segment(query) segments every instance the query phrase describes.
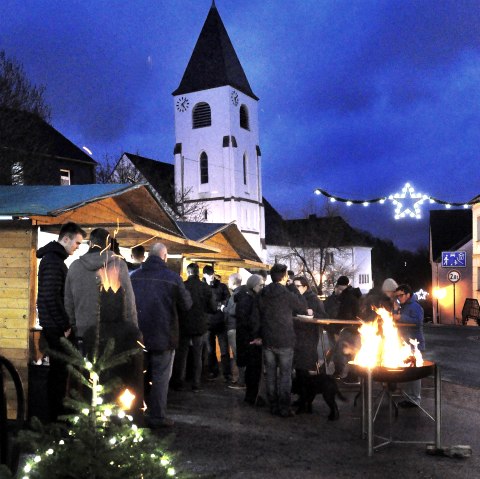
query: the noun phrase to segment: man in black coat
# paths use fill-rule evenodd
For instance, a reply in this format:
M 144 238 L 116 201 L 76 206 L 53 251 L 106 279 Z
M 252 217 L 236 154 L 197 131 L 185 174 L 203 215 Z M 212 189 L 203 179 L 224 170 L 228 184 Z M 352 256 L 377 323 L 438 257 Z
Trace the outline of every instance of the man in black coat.
M 192 389 L 195 393 L 200 391 L 200 385 L 202 369 L 202 351 L 205 340 L 204 338 L 208 328 L 208 313 L 216 313 L 217 305 L 213 297 L 212 290 L 206 283 L 201 281 L 199 277 L 199 267 L 197 263 L 192 263 L 187 266 L 188 279 L 184 282 L 186 289 L 191 295 L 193 303 L 190 310 L 183 312 L 179 315 L 179 324 L 180 330 L 179 345 L 176 354 L 172 382 L 174 390 L 183 390 L 186 373 L 187 359 L 190 343 L 192 344 L 193 360 L 193 378 Z
M 334 325 L 332 329 L 327 330 L 332 354 L 331 354 L 335 367 L 334 376 L 344 378 L 347 374 L 350 356 L 344 352 L 345 343 L 356 343 L 358 334 L 356 327 L 345 327 L 341 325 Z M 353 288 L 349 283 L 349 278 L 345 276 L 340 276 L 337 281 L 334 294 L 338 296 L 338 309 L 335 317 L 331 311 L 329 315 L 329 304 L 326 302 L 331 298 L 326 298 L 325 308 L 329 317 L 341 320 L 353 320 L 357 319 L 360 312 L 360 303 L 361 293 L 358 288 Z M 356 376 L 348 376 L 345 382 L 357 382 Z
M 295 335 L 293 323 L 293 317 L 296 313 L 301 314 L 307 314 L 307 304 L 304 298 L 298 293 L 292 293 L 285 286 L 288 277 L 286 265 L 274 264 L 270 270 L 270 274 L 273 282 L 262 290 L 258 296 L 258 309 L 260 316 L 261 337 L 263 345 L 263 358 L 265 367 L 267 392 L 271 413 L 286 417 L 294 415 L 290 407 L 290 399 L 292 379 L 292 368 L 295 340 Z M 277 367 L 279 372 L 277 377 Z
M 152 385 L 149 396 L 147 415 L 147 424 L 152 428 L 173 426 L 173 420 L 166 416 L 167 406 L 168 386 L 172 372 L 175 350 L 178 346 L 179 334 L 179 324 L 178 317 L 180 312 L 189 310 L 192 305 L 191 297 L 179 275 L 167 267 L 168 254 L 166 246 L 162 243 L 154 243 L 150 251 L 147 260 L 136 270 L 130 275 L 137 308 L 138 322 L 148 354 L 149 367 L 152 379 Z
M 216 340 L 218 339 L 221 357 L 222 372 L 226 382 L 230 382 L 232 378 L 229 352 L 224 309 L 230 296 L 230 293 L 227 286 L 215 278 L 214 268 L 207 264 L 203 269 L 204 282 L 210 286 L 213 296 L 217 306 L 215 312 L 208 315 L 208 326 L 209 334 L 208 343 L 209 347 L 208 366 L 209 372 L 208 379 L 212 380 L 217 378 L 219 373 L 219 367 L 216 352 Z
M 36 254 L 37 258 L 41 259 L 38 274 L 38 291 L 37 304 L 40 326 L 42 326 L 42 335 L 51 351 L 65 352 L 59 340 L 63 337 L 72 339 L 71 334 L 72 330 L 69 317 L 66 312 L 64 304 L 64 292 L 66 276 L 68 271 L 65 260 L 76 251 L 86 236 L 86 232 L 75 223 L 69 222 L 62 226 L 60 230 L 58 241 L 53 241 L 38 250 Z M 65 363 L 51 355 L 47 382 L 49 417 L 50 421 L 56 421 L 57 417 L 63 413 L 63 401 L 66 392 L 67 372 Z

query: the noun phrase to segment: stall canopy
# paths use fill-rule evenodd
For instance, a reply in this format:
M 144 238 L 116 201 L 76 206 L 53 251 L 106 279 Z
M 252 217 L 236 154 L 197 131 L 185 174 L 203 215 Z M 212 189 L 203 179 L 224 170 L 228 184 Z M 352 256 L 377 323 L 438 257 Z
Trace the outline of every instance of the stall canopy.
M 185 236 L 172 217 L 168 214 L 147 185 L 143 184 L 92 184 L 90 185 L 55 186 L 0 186 L 0 217 L 30 219 L 35 226 L 40 226 L 43 231 L 58 233 L 61 225 L 69 221 L 73 221 L 88 230 L 98 227 L 104 227 L 113 233 L 116 229 L 116 238 L 121 246 L 130 247 L 141 244 L 147 247 L 150 242 L 161 241 L 166 245 L 170 254 L 214 254 L 221 251 L 216 247 L 200 243 Z
M 189 259 L 196 261 L 219 262 L 233 266 L 248 268 L 252 268 L 269 269 L 269 266 L 262 263 L 255 251 L 240 231 L 234 221 L 227 224 L 219 223 L 177 222 L 178 226 L 187 238 L 218 250 L 217 252 L 203 253 L 196 253 L 189 255 Z

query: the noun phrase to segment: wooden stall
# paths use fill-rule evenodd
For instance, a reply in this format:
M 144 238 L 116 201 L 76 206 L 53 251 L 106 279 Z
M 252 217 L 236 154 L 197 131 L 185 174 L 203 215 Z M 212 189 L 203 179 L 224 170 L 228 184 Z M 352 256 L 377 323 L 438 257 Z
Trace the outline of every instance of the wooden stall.
M 20 373 L 27 396 L 29 380 L 28 366 L 34 358 L 34 336 L 32 332 L 36 317 L 37 239 L 39 230 L 57 234 L 65 222 L 74 221 L 88 231 L 94 228 L 103 227 L 114 233 L 120 245 L 129 247 L 140 244 L 148 245 L 158 240 L 167 245 L 169 253 L 182 255 L 219 253 L 219 248 L 199 243 L 186 237 L 146 185 L 76 185 L 72 186 L 0 186 L 0 354 L 12 361 Z M 7 382 L 7 389 L 9 417 L 13 417 L 16 407 L 13 397 L 13 385 Z

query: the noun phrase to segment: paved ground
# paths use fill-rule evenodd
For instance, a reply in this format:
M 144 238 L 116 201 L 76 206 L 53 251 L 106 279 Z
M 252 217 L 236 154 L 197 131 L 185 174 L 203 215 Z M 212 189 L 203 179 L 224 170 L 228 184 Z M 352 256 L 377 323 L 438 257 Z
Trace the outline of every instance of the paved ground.
M 171 392 L 169 397 L 170 413 L 177 423 L 170 432 L 172 451 L 178 451 L 177 471 L 199 478 L 263 478 L 267 479 L 324 478 L 473 478 L 480 478 L 480 392 L 479 341 L 468 337 L 480 336 L 479 328 L 428 326 L 426 331 L 429 356 L 442 366 L 442 445 L 471 445 L 473 456 L 464 460 L 426 455 L 424 444 L 393 444 L 379 450 L 370 459 L 367 455 L 367 444 L 360 434 L 360 406 L 353 407 L 354 392 L 346 392 L 350 402 L 339 404 L 341 417 L 339 421 L 329 422 L 326 418 L 328 410 L 322 398 L 315 398 L 313 415 L 302 415 L 286 419 L 271 416 L 265 408 L 253 408 L 242 402 L 243 392 L 229 389 L 220 381 L 206 384 L 204 391 L 198 394 L 190 392 Z M 394 437 L 402 440 L 435 441 L 435 424 L 418 410 L 400 410 L 400 415 L 393 425 Z M 433 412 L 433 383 L 428 378 L 425 382 L 423 406 Z M 376 434 L 387 434 L 386 407 L 380 409 L 375 428 Z
M 440 364 L 442 377 L 446 381 L 476 388 L 480 388 L 480 328 L 476 326 L 457 326 L 427 325 L 425 330 L 427 350 L 426 357 Z

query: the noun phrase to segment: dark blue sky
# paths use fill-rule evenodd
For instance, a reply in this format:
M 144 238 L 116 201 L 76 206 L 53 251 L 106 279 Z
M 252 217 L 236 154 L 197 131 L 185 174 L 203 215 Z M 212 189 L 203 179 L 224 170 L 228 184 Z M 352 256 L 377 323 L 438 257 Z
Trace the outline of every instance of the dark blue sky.
M 419 192 L 450 201 L 467 201 L 480 194 L 480 2 L 456 0 L 387 0 L 383 1 L 353 0 L 252 1 L 216 0 L 217 7 L 255 94 L 260 97 L 260 140 L 263 162 L 264 196 L 285 216 L 298 217 L 315 206 L 320 214 L 325 200 L 312 194 L 316 186 L 342 197 L 362 199 L 394 194 L 409 180 Z M 126 151 L 173 163 L 174 132 L 172 91 L 178 86 L 212 1 L 208 0 L 156 0 L 114 1 L 2 0 L 0 7 L 0 48 L 21 62 L 32 82 L 47 85 L 46 99 L 53 109 L 52 124 L 79 146 L 87 145 L 97 160 Z M 401 247 L 414 249 L 428 243 L 428 207 L 423 207 L 423 220 L 394 221 L 392 204 L 365 207 L 340 205 L 339 212 L 353 225 L 394 241 Z

